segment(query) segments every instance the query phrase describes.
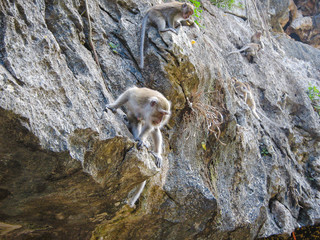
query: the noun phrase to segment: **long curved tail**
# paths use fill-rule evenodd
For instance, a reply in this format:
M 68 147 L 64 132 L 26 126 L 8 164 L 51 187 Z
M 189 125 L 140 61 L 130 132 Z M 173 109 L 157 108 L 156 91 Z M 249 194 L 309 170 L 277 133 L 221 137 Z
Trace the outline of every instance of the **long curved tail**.
M 148 17 L 148 12 L 144 17 L 142 21 L 141 33 L 140 50 L 140 68 L 143 69 L 144 67 L 144 43 L 146 28 Z
M 250 46 L 245 46 L 239 50 L 228 53 L 228 55 L 226 56 L 228 56 L 234 53 L 238 53 L 239 52 L 240 53 L 250 48 Z

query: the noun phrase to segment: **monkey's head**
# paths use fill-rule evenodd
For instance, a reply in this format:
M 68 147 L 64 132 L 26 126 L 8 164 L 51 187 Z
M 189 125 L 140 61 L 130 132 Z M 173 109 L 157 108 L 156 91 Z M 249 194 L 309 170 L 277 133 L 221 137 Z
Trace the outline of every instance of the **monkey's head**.
M 262 32 L 258 32 L 257 31 L 256 36 L 259 40 L 262 34 Z
M 194 14 L 194 10 L 192 5 L 188 3 L 185 3 L 181 6 L 182 10 L 182 15 L 183 19 L 189 19 L 190 16 Z
M 168 120 L 171 114 L 170 110 L 171 104 L 169 101 L 164 98 L 162 99 L 163 98 L 152 97 L 150 100 L 150 107 L 151 109 L 150 120 L 153 126 L 163 126 Z

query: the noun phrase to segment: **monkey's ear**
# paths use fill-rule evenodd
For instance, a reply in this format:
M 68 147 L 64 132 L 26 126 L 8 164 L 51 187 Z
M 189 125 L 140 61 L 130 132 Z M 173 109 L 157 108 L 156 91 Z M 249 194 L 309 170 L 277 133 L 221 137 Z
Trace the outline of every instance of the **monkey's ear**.
M 152 97 L 151 99 L 150 97 L 150 103 L 151 107 L 154 107 L 156 104 L 157 106 L 158 100 L 156 97 Z

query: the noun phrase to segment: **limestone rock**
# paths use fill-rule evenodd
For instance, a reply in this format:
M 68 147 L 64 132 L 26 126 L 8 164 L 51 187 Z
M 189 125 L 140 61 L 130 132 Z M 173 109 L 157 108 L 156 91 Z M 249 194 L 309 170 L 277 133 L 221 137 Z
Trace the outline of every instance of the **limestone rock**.
M 319 21 L 320 7 L 319 2 L 313 0 L 307 1 L 302 1 L 298 0 L 296 1 L 290 0 L 290 1 L 273 1 L 270 3 L 271 15 L 271 23 L 274 30 L 280 32 L 285 31 L 289 36 L 298 41 L 304 42 L 309 44 L 319 49 L 320 43 L 320 26 Z
M 313 1 L 294 2 L 300 13 L 296 13 L 291 1 L 246 1 L 246 10 L 238 14 L 220 9 L 207 0 L 202 1 L 201 28 L 182 27 L 178 35 L 168 32 L 160 33 L 150 25 L 145 41 L 145 67 L 142 71 L 138 65 L 141 20 L 149 7 L 162 1 L 113 1 L 88 0 L 93 41 L 100 64 L 95 62 L 92 48 L 89 43 L 89 26 L 85 8 L 85 1 L 3 0 L 0 5 L 0 221 L 1 237 L 5 239 L 243 239 L 263 238 L 275 234 L 288 234 L 297 226 L 317 227 L 320 213 L 319 188 L 320 122 L 318 113 L 307 93 L 309 85 L 319 88 L 320 50 L 316 48 L 319 6 Z M 117 113 L 104 112 L 105 106 L 131 85 L 147 87 L 161 91 L 172 103 L 172 115 L 168 125 L 163 128 L 163 166 L 159 170 L 154 163 L 151 138 L 146 143 L 147 147 L 138 150 L 126 125 L 125 109 L 118 109 Z M 227 55 L 232 51 L 239 49 L 247 43 L 256 31 L 265 31 L 261 39 L 264 46 L 259 52 L 255 63 L 249 63 L 241 53 Z M 254 114 L 243 98 L 235 93 L 232 77 L 250 86 L 260 120 Z M 147 183 L 134 209 L 129 207 L 125 202 L 137 185 L 146 179 Z M 292 39 L 284 32 L 292 24 L 305 37 L 312 46 Z

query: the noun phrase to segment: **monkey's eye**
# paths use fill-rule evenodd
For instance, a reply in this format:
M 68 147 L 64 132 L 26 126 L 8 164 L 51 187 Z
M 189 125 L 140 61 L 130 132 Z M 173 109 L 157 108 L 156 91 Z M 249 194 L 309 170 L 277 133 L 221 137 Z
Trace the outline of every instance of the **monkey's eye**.
M 152 100 L 151 100 L 150 104 L 152 107 L 156 106 L 157 102 L 158 101 Z

